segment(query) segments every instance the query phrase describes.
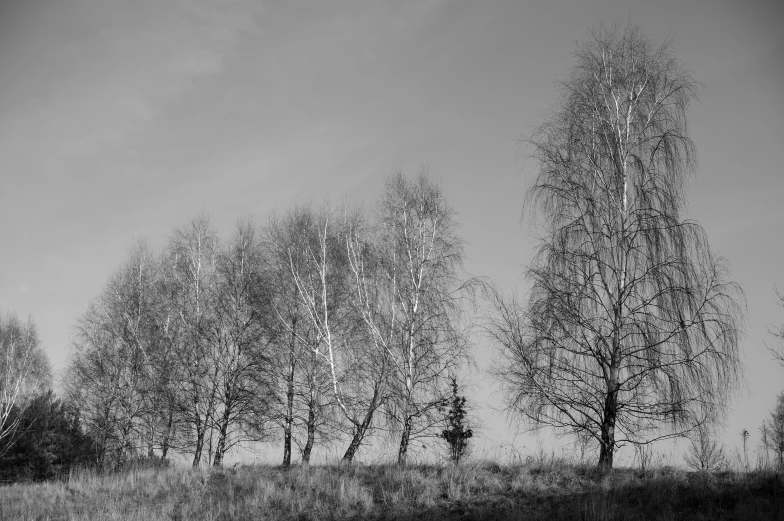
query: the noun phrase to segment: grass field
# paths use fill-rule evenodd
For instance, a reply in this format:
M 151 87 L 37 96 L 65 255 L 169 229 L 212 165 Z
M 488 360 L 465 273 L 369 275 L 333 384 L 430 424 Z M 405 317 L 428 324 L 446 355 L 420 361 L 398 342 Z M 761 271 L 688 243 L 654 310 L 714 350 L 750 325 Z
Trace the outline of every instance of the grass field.
M 0 520 L 41 520 L 218 520 L 443 519 L 510 519 L 659 520 L 692 519 L 784 520 L 784 480 L 772 472 L 702 474 L 664 467 L 647 471 L 617 469 L 604 476 L 592 468 L 550 460 L 505 467 L 487 462 L 469 463 L 458 467 L 422 466 L 318 466 L 285 470 L 269 466 L 241 466 L 232 468 L 195 470 L 178 468 L 132 469 L 116 474 L 76 473 L 64 481 L 33 484 L 17 484 L 0 488 Z

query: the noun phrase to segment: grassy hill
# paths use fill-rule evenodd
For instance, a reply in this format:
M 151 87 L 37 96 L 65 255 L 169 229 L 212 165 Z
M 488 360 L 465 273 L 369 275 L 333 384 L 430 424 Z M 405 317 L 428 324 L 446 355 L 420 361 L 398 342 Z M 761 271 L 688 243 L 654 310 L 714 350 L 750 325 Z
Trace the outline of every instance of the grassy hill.
M 784 480 L 772 472 L 700 474 L 665 467 L 644 472 L 619 468 L 604 476 L 592 468 L 552 461 L 511 466 L 483 462 L 466 464 L 458 467 L 414 466 L 403 468 L 392 466 L 318 466 L 285 470 L 268 466 L 244 466 L 226 469 L 136 468 L 112 474 L 81 473 L 59 482 L 14 485 L 0 488 L 0 519 L 27 520 L 211 520 L 216 521 L 282 519 L 290 520 L 371 519 L 459 519 L 463 520 L 506 519 L 662 520 L 693 519 L 784 520 Z

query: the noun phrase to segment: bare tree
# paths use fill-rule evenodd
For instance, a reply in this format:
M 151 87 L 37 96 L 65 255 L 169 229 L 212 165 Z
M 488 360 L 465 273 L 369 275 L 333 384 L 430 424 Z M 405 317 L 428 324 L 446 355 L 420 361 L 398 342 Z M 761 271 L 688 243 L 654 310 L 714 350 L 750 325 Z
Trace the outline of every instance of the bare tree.
M 387 179 L 378 212 L 379 226 L 377 249 L 379 273 L 377 280 L 390 295 L 394 321 L 390 326 L 398 331 L 388 348 L 393 367 L 387 413 L 400 434 L 397 463 L 405 464 L 411 440 L 420 436 L 439 435 L 434 430 L 441 422 L 439 411 L 448 401 L 450 396 L 449 375 L 468 360 L 467 335 L 460 323 L 461 301 L 467 284 L 460 278 L 463 256 L 462 242 L 456 232 L 455 212 L 448 204 L 440 188 L 423 169 L 415 179 L 409 180 L 399 171 Z
M 784 323 L 780 327 L 770 327 L 768 332 L 772 335 L 779 341 L 778 345 L 770 346 L 768 347 L 775 358 L 784 367 Z M 779 305 L 784 309 L 784 294 L 780 293 L 776 288 L 776 294 Z
M 115 331 L 118 342 L 114 344 L 120 357 L 124 394 L 118 396 L 117 404 L 124 409 L 122 429 L 124 442 L 131 452 L 146 446 L 148 456 L 152 456 L 156 440 L 156 424 L 159 416 L 153 407 L 153 392 L 155 385 L 156 372 L 152 362 L 152 355 L 158 346 L 154 316 L 156 301 L 156 284 L 157 268 L 153 254 L 144 241 L 140 240 L 131 249 L 125 263 L 109 282 L 104 299 L 101 317 L 105 328 Z
M 687 177 L 694 170 L 694 146 L 688 134 L 686 109 L 698 89 L 690 75 L 672 55 L 667 44 L 656 48 L 631 24 L 623 29 L 598 28 L 577 51 L 576 65 L 567 79 L 559 83 L 561 98 L 548 121 L 538 128 L 531 143 L 540 170 L 527 199 L 543 220 L 544 235 L 528 274 L 533 286 L 526 306 L 493 290 L 490 295 L 496 311 L 489 330 L 503 351 L 499 374 L 509 393 L 508 408 L 539 425 L 585 432 L 595 438 L 600 445 L 599 466 L 610 468 L 618 445 L 646 443 L 658 438 L 684 435 L 696 426 L 717 419 L 743 374 L 738 349 L 744 323 L 742 289 L 730 280 L 726 262 L 711 252 L 705 232 L 697 222 L 681 218 Z
M 684 456 L 684 460 L 689 467 L 697 471 L 704 472 L 714 472 L 720 470 L 726 466 L 727 462 L 723 449 L 715 439 L 710 431 L 706 426 L 702 425 L 695 430 L 690 437 L 690 444 L 687 452 Z
M 70 398 L 81 405 L 83 421 L 97 438 L 102 449 L 113 454 L 113 464 L 120 465 L 146 445 L 148 455 L 152 455 L 157 439 L 157 415 L 153 398 L 157 372 L 150 356 L 159 349 L 154 317 L 156 302 L 156 281 L 157 267 L 152 255 L 144 242 L 139 240 L 131 249 L 125 262 L 112 276 L 99 297 L 95 299 L 79 321 L 74 342 L 76 350 L 68 370 L 66 385 Z M 104 464 L 102 455 L 98 463 Z
M 156 259 L 142 240 L 132 248 L 128 258 L 80 320 L 74 341 L 75 349 L 65 383 L 71 399 L 81 406 L 83 420 L 100 444 L 99 464 L 104 464 L 108 453 L 116 466 L 144 449 L 151 458 L 157 450 L 164 459 L 171 447 L 194 455 L 193 466 L 199 465 L 206 447 L 208 460 L 220 466 L 226 452 L 237 443 L 264 437 L 269 397 L 269 358 L 266 348 L 269 341 L 258 301 L 265 300 L 260 247 L 252 224 L 244 223 L 222 251 L 208 217 L 202 216 L 176 231 L 165 253 Z
M 152 315 L 154 342 L 153 348 L 148 354 L 150 362 L 150 383 L 148 390 L 150 398 L 156 442 L 155 446 L 160 452 L 160 457 L 165 460 L 171 447 L 176 443 L 177 432 L 181 417 L 179 413 L 178 374 L 180 374 L 178 348 L 181 344 L 181 336 L 184 331 L 177 310 L 178 285 L 170 267 L 170 259 L 166 253 L 160 254 L 156 263 L 155 292 L 155 303 Z
M 243 441 L 259 441 L 265 437 L 268 405 L 271 393 L 269 340 L 260 311 L 265 310 L 257 303 L 266 298 L 261 275 L 262 266 L 260 249 L 255 226 L 249 222 L 239 223 L 233 238 L 217 257 L 217 272 L 213 303 L 215 317 L 205 329 L 205 336 L 212 349 L 211 357 L 215 370 L 211 375 L 216 394 L 214 424 L 218 434 L 213 459 L 214 466 L 221 466 L 226 450 Z
M 776 406 L 771 412 L 769 418 L 763 424 L 762 429 L 762 435 L 766 450 L 772 450 L 777 460 L 778 469 L 784 469 L 784 393 L 780 393 L 777 397 Z
M 182 228 L 175 231 L 168 248 L 168 258 L 164 269 L 173 287 L 171 295 L 180 333 L 177 337 L 177 344 L 173 346 L 177 357 L 176 389 L 177 405 L 182 429 L 180 433 L 180 449 L 193 455 L 193 466 L 199 466 L 205 446 L 211 436 L 214 420 L 219 368 L 212 355 L 212 347 L 204 334 L 213 326 L 213 304 L 216 272 L 217 236 L 207 215 L 201 215 Z
M 123 454 L 117 428 L 118 414 L 115 402 L 120 385 L 119 370 L 120 364 L 112 348 L 113 336 L 100 325 L 98 307 L 94 301 L 79 321 L 76 327 L 77 331 L 72 341 L 73 350 L 64 377 L 65 394 L 71 403 L 78 404 L 81 421 L 87 432 L 95 442 L 96 451 L 94 463 L 100 468 L 105 468 L 109 463 L 109 456 L 114 454 L 116 458 L 122 458 Z
M 8 313 L 0 317 L 0 456 L 6 453 L 16 441 L 20 419 L 33 398 L 51 384 L 51 377 L 49 365 L 45 352 L 41 348 L 35 325 L 31 318 L 23 323 L 14 314 Z
M 298 289 L 297 294 L 312 326 L 316 329 L 318 341 L 313 351 L 327 367 L 333 395 L 338 408 L 350 426 L 351 441 L 343 457 L 343 462 L 350 463 L 372 427 L 374 415 L 385 401 L 389 368 L 388 350 L 384 344 L 387 333 L 371 326 L 379 323 L 375 318 L 382 310 L 375 300 L 375 295 L 365 291 L 364 278 L 351 282 L 358 271 L 363 274 L 368 244 L 364 236 L 361 214 L 344 211 L 342 218 L 326 206 L 317 217 L 317 239 L 307 247 L 308 266 L 304 269 L 296 264 L 292 255 L 290 262 L 293 277 Z M 358 307 L 352 304 L 352 297 L 359 301 L 362 311 L 374 314 L 371 321 L 357 316 Z M 349 268 L 347 244 L 351 247 L 353 268 Z M 358 327 L 363 323 L 369 327 Z
M 310 207 L 302 206 L 290 211 L 281 218 L 272 217 L 265 230 L 265 247 L 267 271 L 267 283 L 270 289 L 269 327 L 273 343 L 277 348 L 276 362 L 278 389 L 278 405 L 281 412 L 277 417 L 283 430 L 283 466 L 290 466 L 293 442 L 300 446 L 303 464 L 308 464 L 317 437 L 323 440 L 328 439 L 329 410 L 332 403 L 331 378 L 324 363 L 317 354 L 318 332 L 302 303 L 294 274 L 307 278 L 314 277 L 315 273 L 307 274 L 312 265 L 308 252 L 317 247 L 318 231 L 315 215 Z M 300 429 L 305 440 L 301 441 L 293 433 Z

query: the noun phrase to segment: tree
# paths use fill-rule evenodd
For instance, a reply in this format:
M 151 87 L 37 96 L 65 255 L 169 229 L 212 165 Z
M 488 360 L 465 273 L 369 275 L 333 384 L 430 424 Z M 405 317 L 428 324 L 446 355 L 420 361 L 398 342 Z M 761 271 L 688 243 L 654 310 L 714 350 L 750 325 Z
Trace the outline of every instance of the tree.
M 164 270 L 171 286 L 171 307 L 180 333 L 176 336 L 177 343 L 172 346 L 176 355 L 176 397 L 181 426 L 180 437 L 180 449 L 193 455 L 192 465 L 196 467 L 200 465 L 205 446 L 211 438 L 217 395 L 217 366 L 213 357 L 210 343 L 204 334 L 213 327 L 212 322 L 215 318 L 213 311 L 216 285 L 216 258 L 218 250 L 218 238 L 208 216 L 201 215 L 175 231 L 167 250 L 167 259 Z
M 379 204 L 378 219 L 378 275 L 373 281 L 388 293 L 394 319 L 390 326 L 397 331 L 396 339 L 389 344 L 389 357 L 392 363 L 390 398 L 387 402 L 388 417 L 399 431 L 398 464 L 405 464 L 411 439 L 430 434 L 440 420 L 438 411 L 449 398 L 447 390 L 448 375 L 468 360 L 468 341 L 460 323 L 461 300 L 468 285 L 460 279 L 463 256 L 462 240 L 456 234 L 455 212 L 448 204 L 440 188 L 423 169 L 415 179 L 408 179 L 399 171 L 386 180 L 384 194 Z
M 687 178 L 695 169 L 694 146 L 688 134 L 686 110 L 698 87 L 666 44 L 656 48 L 631 24 L 623 29 L 598 28 L 576 53 L 576 64 L 568 78 L 559 83 L 561 97 L 549 120 L 539 127 L 530 141 L 540 170 L 527 195 L 527 204 L 542 218 L 544 234 L 527 275 L 533 286 L 526 306 L 492 289 L 490 296 L 495 312 L 488 329 L 501 348 L 502 362 L 498 373 L 509 393 L 508 408 L 538 425 L 588 433 L 600 443 L 599 466 L 610 468 L 619 445 L 646 443 L 663 437 L 682 436 L 694 427 L 717 419 L 743 375 L 738 349 L 744 323 L 742 289 L 730 280 L 727 263 L 711 251 L 705 232 L 697 222 L 683 219 Z
M 740 434 L 742 439 L 742 443 L 744 458 L 743 464 L 745 469 L 748 470 L 749 466 L 748 454 L 747 450 L 748 442 L 750 435 L 749 431 L 744 428 Z
M 779 469 L 784 469 L 784 393 L 780 393 L 777 397 L 776 407 L 771 411 L 770 416 L 763 424 L 762 429 L 762 435 L 765 446 L 765 450 L 771 450 L 777 458 L 777 464 Z
M 703 425 L 697 428 L 691 436 L 688 451 L 683 457 L 687 465 L 694 470 L 702 472 L 714 472 L 722 469 L 726 464 L 726 459 L 723 449 L 713 437 L 711 433 L 707 427 Z
M 215 368 L 210 377 L 215 391 L 215 406 L 214 425 L 218 435 L 213 458 L 213 465 L 220 466 L 226 451 L 241 441 L 260 441 L 266 434 L 267 411 L 271 393 L 269 339 L 261 313 L 266 309 L 258 304 L 267 298 L 261 272 L 262 268 L 261 253 L 254 224 L 248 222 L 239 224 L 232 240 L 217 256 L 215 297 L 213 303 L 214 318 L 205 329 L 205 336 L 212 350 L 211 361 Z
M 275 402 L 280 412 L 275 416 L 283 431 L 283 466 L 290 466 L 293 442 L 300 446 L 303 464 L 308 464 L 316 441 L 329 439 L 329 424 L 333 414 L 328 414 L 334 404 L 331 387 L 331 378 L 326 366 L 317 354 L 318 333 L 301 301 L 299 290 L 294 273 L 308 278 L 316 275 L 307 272 L 311 265 L 308 251 L 316 246 L 319 237 L 315 214 L 309 206 L 299 206 L 281 217 L 272 217 L 265 229 L 266 279 L 271 292 L 268 313 L 271 338 L 277 354 L 274 358 L 278 398 Z M 301 438 L 295 436 L 295 431 L 301 431 Z
M 468 285 L 460 279 L 463 256 L 462 242 L 456 232 L 455 212 L 448 204 L 440 188 L 424 168 L 415 179 L 409 179 L 397 171 L 386 180 L 384 193 L 379 204 L 376 254 L 378 258 L 376 278 L 370 279 L 389 295 L 393 321 L 389 326 L 398 331 L 388 348 L 392 365 L 390 397 L 387 403 L 387 415 L 399 432 L 398 463 L 404 465 L 412 439 L 430 434 L 433 427 L 439 423 L 438 411 L 449 398 L 446 391 L 449 373 L 468 360 L 466 333 L 460 326 L 461 300 Z
M 75 351 L 68 370 L 66 381 L 67 392 L 72 403 L 80 403 L 85 425 L 97 441 L 100 449 L 99 464 L 103 465 L 105 455 L 113 455 L 113 464 L 118 466 L 145 447 L 150 456 L 157 441 L 159 417 L 153 391 L 158 387 L 157 380 L 160 375 L 153 360 L 161 348 L 157 333 L 155 316 L 157 296 L 156 280 L 158 268 L 149 249 L 143 241 L 139 241 L 131 249 L 125 262 L 110 278 L 102 293 L 93 301 L 85 314 L 80 318 L 74 340 Z
M 32 398 L 50 385 L 51 376 L 48 360 L 45 353 L 41 348 L 36 328 L 31 318 L 22 323 L 15 314 L 9 313 L 0 317 L 0 457 L 9 450 L 16 441 L 19 423 Z
M 447 443 L 449 447 L 449 458 L 457 465 L 468 451 L 468 441 L 473 435 L 472 429 L 466 427 L 466 417 L 467 413 L 466 402 L 466 398 L 460 395 L 456 377 L 451 376 L 451 388 L 450 407 L 446 418 L 447 422 L 447 428 L 442 431 L 441 436 Z
M 374 257 L 370 252 L 372 244 L 362 213 L 344 209 L 342 217 L 326 205 L 316 218 L 317 230 L 316 240 L 307 245 L 306 265 L 300 266 L 290 257 L 290 265 L 302 308 L 306 311 L 309 323 L 316 331 L 318 341 L 313 351 L 328 371 L 332 393 L 337 407 L 349 426 L 351 440 L 342 459 L 347 463 L 351 462 L 373 426 L 375 415 L 387 398 L 388 379 L 390 370 L 389 347 L 394 330 L 388 326 L 391 322 L 388 303 L 372 284 L 368 283 L 368 274 L 375 273 Z
M 774 336 L 780 343 L 777 345 L 768 347 L 771 352 L 781 365 L 784 366 L 784 324 L 778 327 L 770 327 L 769 330 L 770 334 Z M 784 309 L 784 295 L 777 290 L 776 289 L 776 294 L 779 305 Z
M 80 404 L 84 426 L 97 442 L 98 464 L 104 466 L 108 454 L 114 467 L 145 449 L 148 457 L 154 457 L 156 449 L 164 460 L 171 446 L 194 456 L 193 465 L 199 465 L 206 448 L 208 461 L 220 466 L 227 450 L 241 441 L 258 441 L 266 435 L 271 384 L 268 347 L 270 337 L 264 315 L 268 310 L 261 251 L 254 224 L 241 222 L 231 240 L 222 249 L 207 216 L 200 216 L 175 232 L 164 254 L 156 258 L 143 241 L 139 241 L 79 322 L 74 342 L 75 350 L 65 379 L 70 401 Z

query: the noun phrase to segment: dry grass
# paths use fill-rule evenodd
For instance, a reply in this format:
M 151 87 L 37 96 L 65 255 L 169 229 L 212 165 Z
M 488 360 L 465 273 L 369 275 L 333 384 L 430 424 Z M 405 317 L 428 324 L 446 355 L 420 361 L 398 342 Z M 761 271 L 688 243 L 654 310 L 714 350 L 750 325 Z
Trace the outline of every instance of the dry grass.
M 658 520 L 695 519 L 784 520 L 784 486 L 779 476 L 769 473 L 748 473 L 698 474 L 667 468 L 642 472 L 620 468 L 605 476 L 592 469 L 542 458 L 510 467 L 482 461 L 457 467 L 417 466 L 402 468 L 391 466 L 314 467 L 285 470 L 266 466 L 251 466 L 228 469 L 133 469 L 117 474 L 80 473 L 65 481 L 0 487 L 0 519 L 31 520 L 239 520 L 420 519 L 513 519 Z

